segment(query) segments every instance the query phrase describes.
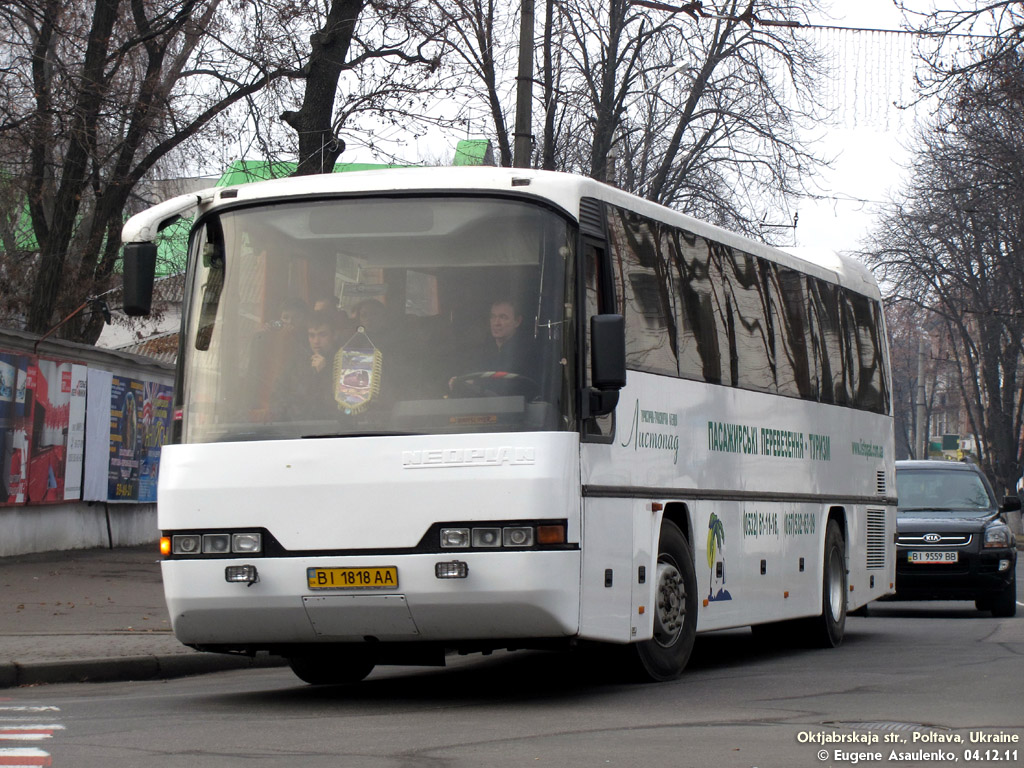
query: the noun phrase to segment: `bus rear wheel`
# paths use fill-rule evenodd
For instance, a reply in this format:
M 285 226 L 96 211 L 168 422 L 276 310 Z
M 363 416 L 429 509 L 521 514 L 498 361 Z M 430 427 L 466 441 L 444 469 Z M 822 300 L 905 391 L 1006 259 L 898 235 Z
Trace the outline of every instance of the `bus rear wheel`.
M 809 639 L 814 646 L 827 648 L 840 646 L 845 633 L 846 609 L 848 585 L 845 555 L 845 539 L 838 522 L 834 519 L 827 522 L 824 551 L 822 611 L 819 617 L 808 620 Z
M 684 670 L 693 649 L 697 622 L 697 600 L 695 571 L 688 541 L 677 525 L 666 519 L 661 526 L 656 576 L 653 638 L 631 646 L 641 678 L 656 681 L 666 681 L 678 678 Z
M 752 625 L 752 630 L 759 643 L 769 647 L 783 647 L 790 646 L 814 648 L 827 648 L 839 646 L 844 638 L 846 615 L 846 600 L 848 585 L 845 556 L 845 539 L 837 521 L 829 520 L 826 529 L 823 563 L 821 612 L 818 616 Z
M 356 683 L 368 676 L 375 666 L 375 661 L 370 655 L 359 649 L 342 646 L 335 646 L 328 649 L 318 649 L 296 652 L 287 657 L 288 664 L 295 675 L 305 682 L 312 685 L 339 685 Z

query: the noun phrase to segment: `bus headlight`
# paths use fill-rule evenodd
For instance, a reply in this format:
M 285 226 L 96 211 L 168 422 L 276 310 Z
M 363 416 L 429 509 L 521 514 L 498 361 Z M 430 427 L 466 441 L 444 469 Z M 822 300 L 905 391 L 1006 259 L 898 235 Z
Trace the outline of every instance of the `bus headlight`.
M 502 546 L 502 529 L 498 528 L 472 528 L 472 547 L 490 548 Z
M 468 548 L 470 545 L 470 528 L 442 528 L 440 532 L 440 546 L 445 549 L 452 548 Z
M 230 552 L 230 544 L 231 538 L 229 534 L 203 534 L 203 554 L 225 554 Z
M 533 545 L 534 541 L 534 528 L 523 526 L 521 527 L 507 527 L 503 529 L 503 545 L 506 547 L 528 547 Z
M 176 535 L 172 537 L 172 553 L 185 555 L 198 554 L 201 550 L 201 536 L 197 535 Z
M 249 530 L 247 531 L 194 531 L 183 533 L 164 531 L 161 537 L 161 555 L 172 558 L 228 558 L 234 556 L 264 556 L 264 532 Z
M 567 541 L 567 523 L 563 520 L 489 520 L 477 526 L 470 522 L 456 521 L 439 523 L 428 531 L 419 546 L 424 549 L 429 548 L 434 551 L 437 546 L 442 550 L 455 549 L 468 549 L 482 551 L 492 551 L 506 549 L 567 549 L 575 547 Z
M 261 552 L 261 533 L 236 533 L 232 535 L 232 542 L 231 551 L 235 553 L 249 554 Z

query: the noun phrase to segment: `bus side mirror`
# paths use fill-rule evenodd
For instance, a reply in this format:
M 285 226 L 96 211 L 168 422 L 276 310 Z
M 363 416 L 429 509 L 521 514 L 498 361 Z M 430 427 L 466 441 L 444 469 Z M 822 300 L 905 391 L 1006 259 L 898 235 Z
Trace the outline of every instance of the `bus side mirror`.
M 593 315 L 590 320 L 591 344 L 591 375 L 592 389 L 590 395 L 590 416 L 597 416 L 609 413 L 617 406 L 619 391 L 626 384 L 625 338 L 624 319 L 622 315 L 614 314 Z
M 157 250 L 156 244 L 151 242 L 137 242 L 125 244 L 123 256 L 123 311 L 130 316 L 149 316 L 151 309 L 153 288 L 154 284 Z

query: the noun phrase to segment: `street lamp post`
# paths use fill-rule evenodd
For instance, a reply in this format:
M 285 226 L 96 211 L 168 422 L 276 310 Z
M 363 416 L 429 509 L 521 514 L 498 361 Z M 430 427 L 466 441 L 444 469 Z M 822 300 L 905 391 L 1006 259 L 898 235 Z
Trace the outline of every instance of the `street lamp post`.
M 532 151 L 532 102 L 534 27 L 534 0 L 522 0 L 518 73 L 517 80 L 517 99 L 513 154 L 513 166 L 519 168 L 529 168 Z

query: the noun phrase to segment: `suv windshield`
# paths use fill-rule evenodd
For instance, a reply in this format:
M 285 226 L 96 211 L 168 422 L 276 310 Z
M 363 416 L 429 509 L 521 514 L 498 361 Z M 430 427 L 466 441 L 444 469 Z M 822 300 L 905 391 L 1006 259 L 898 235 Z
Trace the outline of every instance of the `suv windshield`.
M 569 429 L 573 425 L 571 300 L 574 232 L 564 218 L 538 205 L 504 199 L 435 196 L 290 201 L 230 210 L 203 218 L 193 235 L 194 270 L 188 314 L 182 385 L 183 440 L 193 442 L 359 435 Z
M 898 512 L 973 512 L 982 513 L 991 512 L 996 505 L 982 477 L 974 471 L 931 469 L 897 469 L 896 480 L 899 505 Z

